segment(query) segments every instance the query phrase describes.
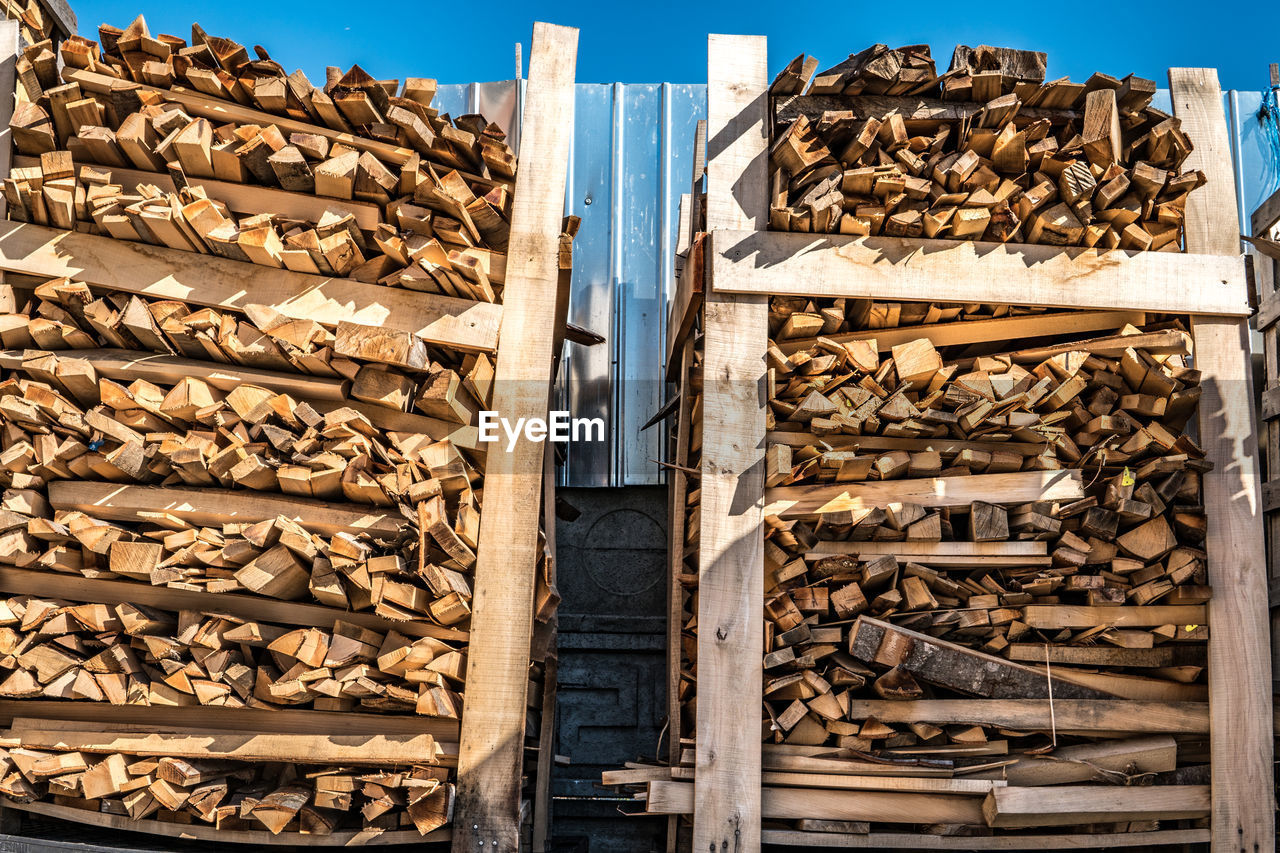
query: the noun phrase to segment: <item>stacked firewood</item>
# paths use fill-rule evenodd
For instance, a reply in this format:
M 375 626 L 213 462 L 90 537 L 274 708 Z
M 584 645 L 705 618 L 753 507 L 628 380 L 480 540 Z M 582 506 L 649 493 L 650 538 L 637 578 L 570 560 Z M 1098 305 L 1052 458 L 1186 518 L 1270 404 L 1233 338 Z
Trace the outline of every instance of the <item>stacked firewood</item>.
M 100 27 L 100 44 L 77 36 L 62 43 L 63 84 L 50 52 L 27 49 L 29 72 L 18 77 L 25 96 L 10 121 L 19 155 L 4 187 L 11 218 L 308 273 L 333 275 L 492 302 L 500 295 L 488 273 L 495 254 L 506 250 L 516 160 L 499 128 L 474 115 L 451 118 L 431 108 L 434 80 L 376 81 L 356 65 L 345 74 L 332 73 L 323 90 L 313 86 L 300 71 L 288 76 L 260 47 L 251 61 L 244 47 L 193 27 L 191 45 L 173 36 L 151 37 L 141 16 L 125 29 Z
M 478 115 L 452 118 L 432 108 L 435 80 L 377 81 L 358 67 L 330 73 L 320 89 L 268 57 L 193 27 L 191 40 L 150 34 L 141 16 L 127 28 L 101 27 L 98 42 L 73 36 L 55 54 L 47 43 L 27 49 L 18 62 L 18 101 L 10 127 L 18 153 L 3 185 L 10 218 L 94 235 L 68 238 L 91 254 L 110 237 L 212 255 L 243 270 L 244 299 L 202 300 L 197 287 L 154 295 L 143 283 L 85 268 L 84 281 L 13 270 L 0 290 L 0 589 L 12 596 L 0 609 L 0 704 L 15 717 L 25 701 L 44 700 L 49 729 L 109 732 L 90 746 L 15 726 L 0 744 L 9 751 L 0 792 L 33 811 L 94 823 L 119 815 L 141 830 L 164 833 L 167 823 L 210 823 L 220 829 L 345 835 L 331 843 L 364 844 L 400 827 L 426 835 L 450 819 L 485 471 L 477 414 L 491 405 L 497 322 L 487 338 L 469 315 L 451 332 L 436 332 L 456 315 L 493 312 L 502 300 L 516 161 L 501 130 Z M 261 266 L 422 291 L 420 317 L 396 316 L 388 328 L 366 325 L 415 301 L 383 302 L 383 289 L 343 284 L 342 312 L 314 311 L 306 298 L 322 291 L 298 285 L 294 299 L 268 294 L 277 278 Z M 315 734 L 255 755 L 209 747 L 244 714 L 293 715 L 266 730 Z M 149 717 L 119 706 L 174 707 L 182 734 L 207 739 L 199 753 L 178 738 L 138 751 L 121 725 Z M 540 533 L 531 684 L 540 681 L 555 603 L 553 568 Z M 404 751 L 335 748 L 345 730 L 401 733 L 406 725 L 428 727 L 446 741 Z M 560 245 L 560 268 L 570 264 L 571 221 Z M 85 703 L 103 716 L 84 724 Z
M 335 745 L 332 738 L 301 735 L 244 735 L 231 733 L 199 737 L 175 733 L 148 734 L 78 722 L 73 729 L 48 728 L 46 721 L 20 718 L 0 734 L 1 793 L 18 802 L 48 801 L 73 816 L 79 810 L 137 820 L 152 817 L 170 824 L 207 825 L 228 832 L 300 832 L 312 837 L 353 830 L 375 836 L 407 826 L 423 836 L 444 825 L 451 817 L 453 785 L 447 781 L 447 768 L 440 765 L 440 747 L 429 735 L 350 739 L 351 744 Z
M 1181 170 L 1192 146 L 1176 118 L 1150 106 L 1157 85 L 1151 80 L 1095 74 L 1085 83 L 1045 81 L 1045 54 L 1014 49 L 957 46 L 948 71 L 938 75 L 927 45 L 893 49 L 878 44 L 815 76 L 816 62 L 799 56 L 773 83 L 775 132 L 770 157 L 772 176 L 771 229 L 785 231 L 937 238 L 1092 247 L 1102 249 L 1179 251 L 1187 195 L 1205 182 L 1202 172 Z
M 371 710 L 458 718 L 462 700 L 455 690 L 465 678 L 465 655 L 450 644 L 431 637 L 409 638 L 394 631 L 380 632 L 337 618 L 327 627 L 297 627 L 187 610 L 173 612 L 136 604 L 76 603 L 21 595 L 0 603 L 0 696 L 9 699 L 67 699 L 125 705 L 207 706 L 268 709 L 306 705 L 321 710 Z

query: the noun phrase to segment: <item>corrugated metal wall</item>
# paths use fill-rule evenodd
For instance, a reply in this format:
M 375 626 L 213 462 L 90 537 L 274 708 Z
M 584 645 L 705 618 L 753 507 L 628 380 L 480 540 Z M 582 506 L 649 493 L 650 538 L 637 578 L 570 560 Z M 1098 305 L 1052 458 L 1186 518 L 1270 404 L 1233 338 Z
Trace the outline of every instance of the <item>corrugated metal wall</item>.
M 574 135 L 565 211 L 583 219 L 575 245 L 571 321 L 606 335 L 607 343 L 591 348 L 571 346 L 557 385 L 558 406 L 578 417 L 602 417 L 607 425 L 607 442 L 570 444 L 560 480 L 565 486 L 623 486 L 661 483 L 660 470 L 650 461 L 660 457 L 660 429 L 639 430 L 663 402 L 662 371 L 667 305 L 674 288 L 671 259 L 676 241 L 680 195 L 689 192 L 695 124 L 705 116 L 705 84 L 578 84 Z M 1242 228 L 1249 213 L 1276 188 L 1278 177 L 1256 117 L 1263 93 L 1231 91 L 1224 95 L 1236 168 Z M 441 86 L 437 98 L 442 111 L 456 114 L 480 112 L 518 138 L 519 93 L 515 81 Z M 1154 105 L 1170 111 L 1168 90 L 1160 90 Z

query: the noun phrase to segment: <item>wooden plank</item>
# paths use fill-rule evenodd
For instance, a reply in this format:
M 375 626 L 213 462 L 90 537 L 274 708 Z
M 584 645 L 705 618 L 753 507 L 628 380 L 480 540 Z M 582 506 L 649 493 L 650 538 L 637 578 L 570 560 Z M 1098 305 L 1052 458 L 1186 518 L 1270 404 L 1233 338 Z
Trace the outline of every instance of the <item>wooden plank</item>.
M 945 437 L 937 438 L 906 438 L 860 435 L 834 435 L 818 436 L 808 433 L 781 431 L 770 431 L 766 437 L 769 444 L 786 444 L 793 447 L 820 446 L 825 443 L 833 449 L 852 449 L 876 451 L 904 450 L 910 452 L 933 451 L 943 454 L 956 454 L 966 449 L 990 452 L 1007 451 L 1029 457 L 1038 455 L 1044 451 L 1044 444 L 1025 442 L 1006 442 L 966 440 L 958 440 Z
M 223 829 L 208 825 L 174 823 L 150 819 L 134 820 L 129 817 L 43 802 L 21 803 L 7 800 L 5 806 L 48 817 L 120 831 L 143 833 L 191 841 L 201 841 L 218 845 L 237 843 L 259 846 L 330 846 L 334 847 L 359 846 L 387 846 L 449 840 L 452 830 L 444 828 L 422 835 L 415 830 L 381 831 L 337 831 L 324 835 L 283 832 L 278 835 L 265 831 Z
M 690 191 L 688 197 L 688 227 L 681 236 L 688 241 L 685 262 L 678 269 L 677 288 L 669 311 L 667 335 L 667 376 L 670 381 L 684 339 L 692 328 L 693 322 L 702 305 L 702 286 L 701 281 L 703 252 L 700 246 L 696 247 L 698 233 L 703 230 L 700 199 L 703 179 L 706 173 L 707 139 L 707 120 L 700 120 L 696 123 Z
M 1168 644 L 1151 648 L 1126 648 L 1100 645 L 1092 646 L 1067 646 L 1038 643 L 1012 643 L 1007 648 L 1007 656 L 1012 660 L 1029 663 L 1044 663 L 1092 666 L 1154 668 L 1171 667 L 1181 665 L 1204 665 L 1204 654 L 1197 655 L 1195 647 L 1188 648 L 1184 656 L 1182 647 Z
M 21 746 L 28 748 L 96 753 L 121 753 L 143 757 L 173 757 L 261 762 L 290 762 L 312 764 L 346 764 L 389 767 L 438 763 L 440 749 L 434 738 L 427 735 L 308 734 L 216 733 L 196 735 L 113 732 L 88 729 L 81 731 L 46 731 L 25 729 L 19 733 L 0 732 L 0 745 L 10 748 Z
M 761 790 L 761 808 L 764 819 L 791 819 L 802 818 L 876 821 L 886 823 L 941 823 L 967 825 L 983 825 L 979 800 L 967 796 L 926 793 L 911 793 L 798 788 L 766 787 Z M 655 781 L 648 783 L 647 814 L 693 814 L 696 822 L 698 813 L 694 808 L 694 785 L 680 782 Z M 740 850 L 757 850 L 759 847 L 741 847 Z M 743 825 L 741 832 L 746 835 L 749 828 Z
M 996 499 L 1003 504 L 1018 504 L 1042 500 L 1074 500 L 1084 497 L 1081 470 L 1060 470 L 910 479 L 869 482 L 775 487 L 766 490 L 765 515 L 775 515 L 782 519 L 810 518 L 820 513 L 882 507 L 891 502 L 909 502 L 928 507 L 966 508 L 975 501 Z
M 990 772 L 995 778 L 1017 786 L 1035 786 L 1097 781 L 1102 769 L 1128 774 L 1169 772 L 1177 768 L 1178 741 L 1168 734 L 1127 739 L 1096 741 L 1062 747 L 1047 755 L 1022 755 L 1013 763 Z
M 1084 628 L 1099 626 L 1126 627 L 1153 627 L 1171 624 L 1183 626 L 1208 624 L 1209 610 L 1203 605 L 1090 606 L 1086 605 L 1032 605 L 1025 608 L 1023 619 L 1030 627 L 1041 629 Z M 1219 627 L 1215 623 L 1214 627 L 1215 635 Z
M 53 481 L 48 486 L 49 503 L 56 509 L 75 509 L 104 520 L 138 522 L 138 512 L 166 512 L 193 525 L 217 527 L 229 522 L 256 523 L 283 515 L 293 519 L 310 531 L 328 536 L 341 532 L 366 533 L 376 538 L 394 538 L 402 531 L 405 522 L 398 512 L 373 506 L 332 503 L 309 499 L 264 493 L 215 489 L 142 486 L 83 481 Z
M 1059 668 L 1050 675 L 1036 668 L 1003 659 L 865 616 L 860 616 L 851 628 L 848 641 L 848 653 L 862 662 L 900 668 L 921 680 L 967 694 L 993 699 L 1011 699 L 1060 697 L 1064 699 L 1102 699 L 1114 697 L 1109 691 L 1068 681 Z
M 684 590 L 680 575 L 684 574 L 688 477 L 685 470 L 688 466 L 692 424 L 693 391 L 691 386 L 694 350 L 694 341 L 688 338 L 681 347 L 681 364 L 679 378 L 680 399 L 674 425 L 674 461 L 676 466 L 668 471 L 668 509 L 667 644 L 668 759 L 672 765 L 679 762 L 681 736 L 684 730 L 680 697 Z
M 289 271 L 143 244 L 15 222 L 0 222 L 0 270 L 53 278 L 67 277 L 109 289 L 239 311 L 251 304 L 265 305 L 293 319 L 309 319 L 332 328 L 344 321 L 414 333 L 430 343 L 466 350 L 493 352 L 503 309 L 498 305 Z
M 90 723 L 101 726 L 122 725 L 148 726 L 152 732 L 169 727 L 187 727 L 246 732 L 320 735 L 338 731 L 353 735 L 406 735 L 429 734 L 440 742 L 446 756 L 453 753 L 456 757 L 457 721 L 443 718 L 381 714 L 334 712 L 294 709 L 227 708 L 214 706 L 112 705 L 98 703 L 39 700 L 0 700 L 0 720 L 7 724 L 15 718 L 35 717 L 46 727 L 74 728 L 77 724 Z
M 1027 244 L 1003 244 L 960 241 L 725 230 L 710 237 L 708 291 L 744 294 L 784 294 L 817 297 L 869 297 L 928 302 L 942 294 L 954 302 L 994 302 L 1060 307 L 1249 316 L 1247 289 L 1239 252 L 1227 258 L 1209 254 L 1109 251 Z
M 849 719 L 873 717 L 885 723 L 928 722 L 938 724 L 990 725 L 1022 730 L 1049 730 L 1055 726 L 1059 732 L 1142 732 L 1154 734 L 1202 734 L 1208 732 L 1208 707 L 1206 703 L 1172 703 L 1125 700 L 1065 700 L 1057 697 L 1052 704 L 1047 700 L 1016 699 L 1010 700 L 963 699 L 953 700 L 850 700 Z
M 1210 813 L 1209 786 L 1156 786 L 1134 787 L 1098 786 L 1071 786 L 1050 788 L 1007 787 L 994 789 L 983 806 L 989 825 L 1000 828 L 1019 828 L 1043 826 L 1076 825 L 1087 823 L 1198 818 Z
M 968 779 L 924 778 L 887 776 L 863 776 L 801 772 L 765 771 L 762 775 L 762 785 L 776 787 L 823 788 L 837 790 L 855 790 L 953 794 L 977 796 L 984 796 L 994 788 L 1005 784 L 1004 780 L 988 779 Z M 689 767 L 662 768 L 673 781 L 693 781 L 694 769 Z M 657 776 L 652 781 L 660 781 L 667 777 Z
M 467 632 L 422 621 L 394 621 L 370 612 L 349 612 L 313 604 L 272 599 L 246 594 L 214 593 L 95 578 L 85 578 L 60 574 L 57 578 L 56 595 L 72 600 L 103 603 L 126 601 L 172 611 L 187 610 L 231 614 L 247 620 L 302 626 L 332 625 L 338 619 L 384 633 L 391 631 L 414 637 L 431 637 L 452 642 L 465 643 L 468 638 Z M 50 579 L 47 572 L 0 566 L 0 590 L 11 594 L 50 595 Z
M 350 213 L 361 231 L 373 231 L 382 220 L 381 208 L 375 204 L 286 191 L 281 189 L 252 184 L 241 184 L 187 175 L 186 182 L 187 186 L 203 188 L 210 199 L 223 202 L 233 212 L 244 215 L 253 215 L 268 211 L 286 218 L 304 219 L 313 223 L 318 222 L 327 210 L 333 210 L 342 215 Z M 98 170 L 110 172 L 111 183 L 120 185 L 124 193 L 131 194 L 139 184 L 151 184 L 168 193 L 177 192 L 170 175 L 97 163 Z M 40 166 L 39 158 L 22 155 L 15 157 L 15 164 L 20 167 Z M 77 160 L 76 166 L 84 165 L 83 161 Z
M 928 849 L 936 850 L 977 851 L 997 850 L 1006 851 L 1029 851 L 1070 849 L 1091 850 L 1120 847 L 1200 844 L 1209 841 L 1209 830 L 1190 829 L 1186 830 L 1160 830 L 1148 832 L 1097 833 L 1078 835 L 1033 835 L 970 837 L 927 836 Z M 790 830 L 766 829 L 762 834 L 763 843 L 771 845 L 809 846 L 842 849 L 902 849 L 919 850 L 925 837 L 917 833 L 871 833 L 863 835 L 819 833 Z
M 806 559 L 834 555 L 856 554 L 867 555 L 905 555 L 909 558 L 920 557 L 939 559 L 949 557 L 1005 557 L 1013 559 L 1040 558 L 1048 556 L 1048 543 L 1044 541 L 1007 541 L 985 542 L 949 541 L 914 541 L 898 542 L 876 541 L 839 541 L 821 540 L 814 543 L 810 550 L 806 552 Z
M 534 589 L 544 444 L 524 438 L 509 452 L 491 453 L 487 465 L 474 593 L 455 812 L 454 853 L 471 853 L 483 846 L 515 851 L 519 841 L 519 800 Z M 498 351 L 492 407 L 506 419 L 545 417 L 550 390 L 557 296 L 559 243 L 573 115 L 577 30 L 538 22 L 534 27 L 518 172 L 521 180 L 513 202 L 502 334 Z
M 765 413 L 763 387 L 768 329 L 766 297 L 705 293 L 703 425 L 699 552 L 698 637 L 698 708 L 696 716 L 696 781 L 688 787 L 694 817 L 693 850 L 757 850 L 761 818 L 759 709 L 762 695 L 763 619 L 763 521 Z M 760 37 L 711 34 L 708 38 L 708 118 L 707 229 L 767 227 L 767 39 Z
M 1212 696 L 1210 746 L 1215 808 L 1211 820 L 1214 853 L 1272 847 L 1275 837 L 1273 782 L 1272 696 L 1261 674 L 1270 671 L 1265 549 L 1262 536 L 1260 488 L 1247 322 L 1192 317 L 1197 367 L 1201 372 L 1200 432 L 1207 460 L 1214 464 L 1214 471 L 1204 478 L 1203 501 L 1208 513 L 1207 549 L 1209 580 L 1215 591 L 1207 607 L 1214 634 L 1209 643 L 1209 688 Z M 1204 170 L 1209 184 L 1189 196 L 1186 220 L 1187 250 L 1233 257 L 1239 248 L 1234 171 L 1216 71 L 1209 69 L 1169 69 L 1172 107 L 1195 147 L 1183 168 Z
M 1258 237 L 1265 237 L 1270 229 L 1280 221 L 1280 188 L 1259 205 L 1253 212 L 1250 219 L 1251 236 Z
M 1126 324 L 1141 325 L 1145 323 L 1145 311 L 1090 311 L 1024 315 L 984 320 L 966 321 L 835 334 L 824 337 L 839 343 L 861 340 L 874 340 L 879 352 L 888 352 L 895 346 L 922 338 L 927 339 L 936 347 L 989 342 L 1025 340 L 1050 335 L 1060 337 L 1080 333 L 1123 328 Z M 777 342 L 778 347 L 787 354 L 812 347 L 815 339 L 803 338 Z

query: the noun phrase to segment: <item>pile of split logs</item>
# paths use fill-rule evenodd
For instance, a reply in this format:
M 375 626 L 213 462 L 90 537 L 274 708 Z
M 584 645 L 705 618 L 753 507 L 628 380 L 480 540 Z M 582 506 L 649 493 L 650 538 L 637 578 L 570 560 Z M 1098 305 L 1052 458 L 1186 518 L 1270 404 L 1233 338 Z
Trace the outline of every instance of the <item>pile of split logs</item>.
M 1004 306 L 892 303 L 771 297 L 765 507 L 764 817 L 788 822 L 786 840 L 802 844 L 803 832 L 865 834 L 877 825 L 910 824 L 935 834 L 982 835 L 1009 828 L 1072 827 L 1065 831 L 1102 834 L 1194 825 L 1208 814 L 1207 718 L 1171 710 L 1206 701 L 1205 521 L 1200 478 L 1210 470 L 1187 426 L 1197 411 L 1199 373 L 1190 365 L 1191 339 L 1178 320 L 1135 312 L 1050 312 Z M 690 808 L 696 685 L 698 491 L 694 483 L 687 498 L 684 626 L 680 683 L 684 746 L 677 767 L 633 767 L 604 775 L 609 784 L 642 784 L 648 812 L 686 813 Z M 687 466 L 697 468 L 700 397 L 694 397 Z
M 1098 73 L 1082 84 L 1063 79 L 1046 82 L 1044 53 L 989 47 L 956 47 L 949 70 L 939 76 L 927 45 L 891 49 L 879 43 L 816 75 L 817 60 L 798 56 L 773 83 L 775 134 L 770 156 L 772 174 L 770 228 L 783 231 L 937 238 L 1144 250 L 1180 251 L 1186 196 L 1206 181 L 1202 172 L 1180 170 L 1192 147 L 1177 118 L 1150 106 L 1157 84 L 1132 75 L 1121 79 Z
M 314 87 L 300 70 L 290 75 L 259 46 L 252 60 L 243 46 L 193 26 L 191 44 L 175 36 L 151 36 L 141 16 L 126 29 L 100 26 L 98 43 L 75 35 L 61 44 L 62 78 L 48 41 L 28 47 L 19 62 L 19 101 L 10 124 L 19 154 L 4 185 L 10 218 L 304 272 L 337 276 L 493 302 L 499 291 L 492 276 L 493 253 L 506 250 L 516 160 L 500 129 L 476 114 L 451 118 L 430 107 L 437 85 L 429 78 L 377 81 L 356 65 L 344 74 L 332 68 L 324 88 Z
M 18 103 L 11 126 L 19 153 L 4 184 L 10 217 L 31 223 L 206 253 L 237 261 L 427 292 L 398 303 L 383 286 L 344 285 L 343 312 L 317 312 L 276 295 L 257 277 L 277 274 L 244 263 L 225 273 L 250 299 L 155 296 L 126 269 L 85 269 L 83 279 L 35 275 L 39 264 L 12 257 L 0 297 L 0 718 L 0 790 L 16 807 L 56 817 L 165 834 L 217 829 L 211 839 L 266 844 L 262 830 L 334 845 L 417 840 L 451 821 L 485 468 L 475 420 L 492 402 L 497 324 L 487 322 L 501 297 L 516 162 L 499 129 L 478 116 L 451 118 L 431 108 L 434 80 L 376 81 L 356 66 L 318 88 L 257 52 L 193 27 L 191 41 L 149 33 L 141 16 L 125 30 L 102 26 L 98 43 L 74 36 L 61 44 L 62 74 L 48 42 L 30 46 L 18 60 Z M 552 567 L 539 538 L 536 658 L 527 676 L 538 683 L 554 600 Z M 79 239 L 91 264 L 123 250 L 102 236 L 38 235 L 41 241 Z M 477 316 L 439 335 L 433 299 Z M 370 326 L 399 308 L 422 312 L 385 328 Z M 180 255 L 157 251 L 154 261 L 181 268 Z M 568 234 L 561 242 L 561 267 L 570 261 Z

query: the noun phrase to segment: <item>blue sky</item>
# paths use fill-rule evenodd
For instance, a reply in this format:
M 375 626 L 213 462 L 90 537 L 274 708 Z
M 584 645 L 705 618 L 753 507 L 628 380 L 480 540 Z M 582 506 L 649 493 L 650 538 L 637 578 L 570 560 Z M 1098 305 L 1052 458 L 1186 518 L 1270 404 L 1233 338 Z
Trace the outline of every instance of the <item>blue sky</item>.
M 1280 8 L 1273 0 L 1251 3 L 1175 0 L 1088 5 L 1041 2 L 988 5 L 927 0 L 806 3 L 710 0 L 514 2 L 507 0 L 413 3 L 402 0 L 356 3 L 327 0 L 221 0 L 187 4 L 109 0 L 74 0 L 82 34 L 95 39 L 99 22 L 124 26 L 141 11 L 153 31 L 188 37 L 193 16 L 208 32 L 263 46 L 287 69 L 302 68 L 314 82 L 322 82 L 324 65 L 359 63 L 378 77 L 427 76 L 448 83 L 508 79 L 514 74 L 514 43 L 525 43 L 526 64 L 532 21 L 545 20 L 581 28 L 577 74 L 579 82 L 705 82 L 707 31 L 769 35 L 771 75 L 801 51 L 817 56 L 825 67 L 870 44 L 930 44 L 940 69 L 947 67 L 954 44 L 990 44 L 1047 51 L 1050 77 L 1068 76 L 1083 82 L 1094 70 L 1120 76 L 1133 72 L 1167 85 L 1166 68 L 1173 65 L 1218 67 L 1223 87 L 1257 91 L 1267 86 L 1267 64 L 1280 60 Z

